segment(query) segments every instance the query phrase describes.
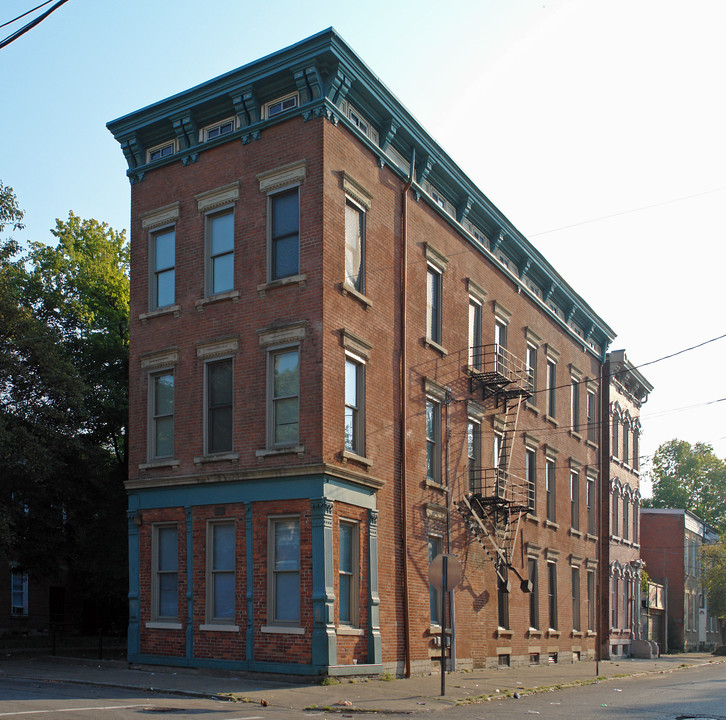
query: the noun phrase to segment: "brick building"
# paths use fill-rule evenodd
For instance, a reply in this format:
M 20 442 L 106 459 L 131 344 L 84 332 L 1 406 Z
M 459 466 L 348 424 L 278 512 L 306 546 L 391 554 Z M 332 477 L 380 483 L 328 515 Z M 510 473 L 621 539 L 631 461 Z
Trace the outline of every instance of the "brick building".
M 131 315 L 129 475 L 130 618 L 128 655 L 132 661 L 311 674 L 421 673 L 440 656 L 441 604 L 428 582 L 429 560 L 442 552 L 456 554 L 464 571 L 455 593 L 451 644 L 459 667 L 583 660 L 596 654 L 598 538 L 595 529 L 600 482 L 601 373 L 613 332 L 455 164 L 332 29 L 295 45 L 109 123 L 127 158 L 131 183 Z
M 602 526 L 609 530 L 600 534 L 601 552 L 601 586 L 602 658 L 632 655 L 634 642 L 640 639 L 641 571 L 639 524 L 641 494 L 639 484 L 640 462 L 640 411 L 653 387 L 628 359 L 623 350 L 608 353 L 604 375 L 610 380 L 603 384 L 603 436 L 601 442 L 602 458 L 604 463 L 601 502 Z
M 651 577 L 665 586 L 665 621 L 668 627 L 656 629 L 666 640 L 665 651 L 711 649 L 722 643 L 721 622 L 709 613 L 707 595 L 701 579 L 701 561 L 700 546 L 718 541 L 718 532 L 691 512 L 683 509 L 666 509 L 644 508 L 641 512 L 641 556 Z

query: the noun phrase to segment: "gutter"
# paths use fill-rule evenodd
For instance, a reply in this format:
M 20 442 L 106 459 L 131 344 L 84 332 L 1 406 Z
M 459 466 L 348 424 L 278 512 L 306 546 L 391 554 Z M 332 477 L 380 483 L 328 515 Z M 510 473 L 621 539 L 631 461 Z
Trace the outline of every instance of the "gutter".
M 401 544 L 403 560 L 403 579 L 404 649 L 405 677 L 411 677 L 411 634 L 409 604 L 408 524 L 407 519 L 408 504 L 406 487 L 407 483 L 406 471 L 407 467 L 407 341 L 407 287 L 408 283 L 407 250 L 408 235 L 407 230 L 408 215 L 407 208 L 407 197 L 414 180 L 415 147 L 412 151 L 409 178 L 402 190 L 401 272 L 401 304 L 400 341 L 401 345 L 400 366 L 400 478 Z

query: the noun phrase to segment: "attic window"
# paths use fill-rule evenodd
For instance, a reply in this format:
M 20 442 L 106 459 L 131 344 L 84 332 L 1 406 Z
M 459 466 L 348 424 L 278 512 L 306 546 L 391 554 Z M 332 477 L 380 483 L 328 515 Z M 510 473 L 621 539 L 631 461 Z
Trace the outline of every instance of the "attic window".
M 298 106 L 298 93 L 293 93 L 293 94 L 280 98 L 265 105 L 265 116 L 268 118 L 272 118 L 278 115 L 295 108 Z
M 172 155 L 176 152 L 175 140 L 161 145 L 150 148 L 147 152 L 147 162 L 151 163 Z
M 235 118 L 228 118 L 213 125 L 208 126 L 203 129 L 203 141 L 210 141 L 224 135 L 232 133 L 236 128 L 236 123 Z
M 432 186 L 431 191 L 431 196 L 435 203 L 440 207 L 446 211 L 446 201 Z

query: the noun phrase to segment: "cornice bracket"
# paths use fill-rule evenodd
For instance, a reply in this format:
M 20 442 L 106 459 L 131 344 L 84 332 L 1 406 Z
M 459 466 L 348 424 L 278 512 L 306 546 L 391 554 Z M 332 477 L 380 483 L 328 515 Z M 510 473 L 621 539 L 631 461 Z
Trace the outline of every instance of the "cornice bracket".
M 145 164 L 144 157 L 144 150 L 139 141 L 136 132 L 120 141 L 120 145 L 123 153 L 127 161 L 129 169 L 132 170 L 137 167 Z
M 472 207 L 473 203 L 473 198 L 470 196 L 466 196 L 462 202 L 459 205 L 457 209 L 456 218 L 461 225 L 467 217 Z
M 296 86 L 300 95 L 301 105 L 311 102 L 318 99 L 322 96 L 322 81 L 315 63 L 308 65 L 293 70 L 293 75 Z
M 490 242 L 490 252 L 495 255 L 497 251 L 504 241 L 505 237 L 504 231 L 500 229 L 493 237 Z
M 425 158 L 423 170 L 419 170 L 418 177 L 417 181 L 419 185 L 423 185 L 430 173 L 436 161 L 430 154 Z
M 335 105 L 339 107 L 343 100 L 345 100 L 352 84 L 352 80 L 338 67 L 332 75 L 331 81 L 325 96 Z
M 250 85 L 241 90 L 240 94 L 236 94 L 231 97 L 235 112 L 240 122 L 240 127 L 246 127 L 260 121 L 260 106 Z
M 380 147 L 384 153 L 390 145 L 400 125 L 394 118 L 390 118 L 382 125 L 381 132 L 379 139 Z
M 186 150 L 198 144 L 198 128 L 190 113 L 172 120 L 172 124 L 175 134 L 179 141 L 181 150 Z

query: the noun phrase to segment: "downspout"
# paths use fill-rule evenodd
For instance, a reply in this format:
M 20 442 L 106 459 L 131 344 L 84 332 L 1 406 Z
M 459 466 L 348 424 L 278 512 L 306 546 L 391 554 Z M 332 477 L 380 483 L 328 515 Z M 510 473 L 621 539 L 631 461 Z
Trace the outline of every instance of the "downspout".
M 598 539 L 596 545 L 596 584 L 595 599 L 597 611 L 595 661 L 595 672 L 598 677 L 600 662 L 603 658 L 604 629 L 609 628 L 609 614 L 607 620 L 603 617 L 604 593 L 609 593 L 609 586 L 604 585 L 603 580 L 606 576 L 606 570 L 603 566 L 604 555 L 603 550 L 603 531 L 608 527 L 602 514 L 607 512 L 609 518 L 609 502 L 605 504 L 605 498 L 609 496 L 609 453 L 610 429 L 608 420 L 609 416 L 609 399 L 610 365 L 608 353 L 601 365 L 601 371 L 599 393 L 600 406 L 599 411 L 600 420 L 599 437 L 600 466 L 599 479 L 599 486 L 596 493 L 596 516 L 597 520 L 596 529 Z
M 400 461 L 401 543 L 403 558 L 403 592 L 405 677 L 411 677 L 411 659 L 409 599 L 408 554 L 408 532 L 407 513 L 408 509 L 406 483 L 407 453 L 407 317 L 407 220 L 407 195 L 414 181 L 415 147 L 412 151 L 409 178 L 402 191 L 401 271 L 400 284 L 401 313 L 400 334 L 401 353 L 400 368 Z

